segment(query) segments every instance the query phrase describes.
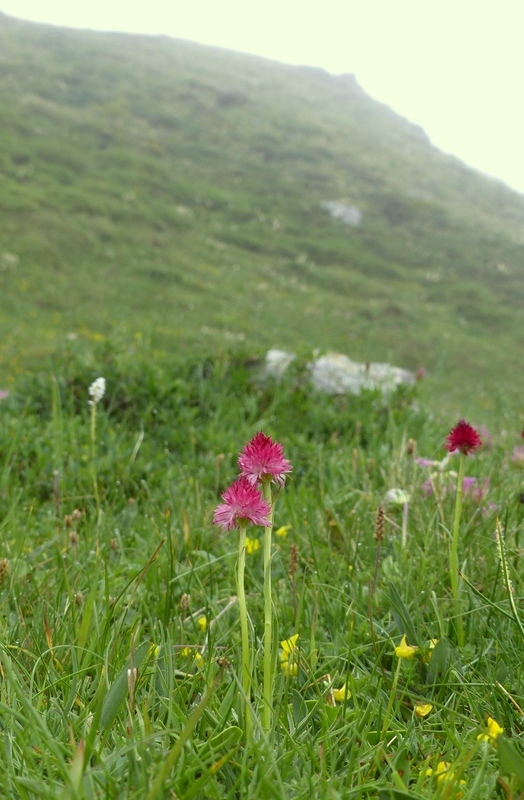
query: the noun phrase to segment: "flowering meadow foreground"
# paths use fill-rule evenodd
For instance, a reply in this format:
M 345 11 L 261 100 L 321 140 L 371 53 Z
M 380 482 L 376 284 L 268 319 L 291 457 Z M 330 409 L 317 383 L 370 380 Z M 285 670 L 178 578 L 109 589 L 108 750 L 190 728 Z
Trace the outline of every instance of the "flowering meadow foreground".
M 0 795 L 9 798 L 144 798 L 404 799 L 524 797 L 524 616 L 521 537 L 524 515 L 522 419 L 508 412 L 498 430 L 486 430 L 483 420 L 435 419 L 407 392 L 386 400 L 374 392 L 355 398 L 330 398 L 314 393 L 298 368 L 281 385 L 258 384 L 240 356 L 175 367 L 109 347 L 95 355 L 70 354 L 53 375 L 29 376 L 0 400 L 0 672 Z

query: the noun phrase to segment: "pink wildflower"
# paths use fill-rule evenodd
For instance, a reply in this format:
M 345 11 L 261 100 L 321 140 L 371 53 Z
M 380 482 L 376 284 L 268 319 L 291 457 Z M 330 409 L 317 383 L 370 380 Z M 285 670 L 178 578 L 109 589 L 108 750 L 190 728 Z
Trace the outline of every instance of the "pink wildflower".
M 482 483 L 477 482 L 473 489 L 473 501 L 479 504 L 483 501 L 489 490 L 489 479 L 486 478 Z
M 7 399 L 9 395 L 9 392 L 6 390 L 1 390 L 0 388 L 0 400 Z
M 492 447 L 494 442 L 494 438 L 490 431 L 489 431 L 485 425 L 481 425 L 479 428 L 479 433 L 482 439 L 483 447 Z
M 260 491 L 244 476 L 240 476 L 222 495 L 224 502 L 215 509 L 213 520 L 215 524 L 222 526 L 223 530 L 229 530 L 250 524 L 266 527 L 270 525 L 268 517 L 271 511 L 269 504 L 263 499 Z
M 469 423 L 462 419 L 458 423 L 451 431 L 448 435 L 446 439 L 445 447 L 451 452 L 458 450 L 465 455 L 475 450 L 483 444 L 478 433 Z
M 475 477 L 464 477 L 463 482 L 463 494 L 470 494 L 474 502 L 480 504 L 489 490 L 489 479 L 486 478 L 481 484 Z
M 437 466 L 441 463 L 434 460 L 429 459 L 421 457 L 416 457 L 415 462 L 419 465 L 423 467 L 430 467 Z
M 285 482 L 285 474 L 290 472 L 292 468 L 290 463 L 283 455 L 283 447 L 262 432 L 258 432 L 253 438 L 243 449 L 238 460 L 242 475 L 253 485 L 259 482 L 268 482 L 272 480 L 282 486 Z
M 518 445 L 514 447 L 513 453 L 511 457 L 511 461 L 513 462 L 515 466 L 524 467 L 524 446 Z
M 462 490 L 464 494 L 466 494 L 473 489 L 474 485 L 477 483 L 477 479 L 473 477 L 464 477 L 463 480 Z
M 420 487 L 421 491 L 424 496 L 428 497 L 432 495 L 434 491 L 433 483 L 431 478 L 429 478 L 423 482 Z

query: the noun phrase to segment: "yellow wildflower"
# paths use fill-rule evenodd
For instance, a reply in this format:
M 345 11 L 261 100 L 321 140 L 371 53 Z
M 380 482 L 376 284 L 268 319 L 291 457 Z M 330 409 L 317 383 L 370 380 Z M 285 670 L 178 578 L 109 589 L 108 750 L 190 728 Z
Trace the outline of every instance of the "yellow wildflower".
M 197 623 L 201 630 L 201 631 L 205 631 L 207 627 L 207 619 L 205 615 L 202 615 L 197 619 Z
M 202 656 L 199 651 L 189 647 L 185 647 L 181 650 L 180 654 L 183 658 L 187 658 L 193 656 L 193 659 L 198 667 L 201 667 L 204 662 L 204 658 Z
M 351 698 L 351 692 L 348 686 L 344 682 L 344 685 L 338 689 L 333 689 L 332 692 L 333 698 L 338 702 L 345 702 L 343 701 Z
M 429 715 L 433 708 L 433 705 L 428 703 L 417 703 L 414 707 L 414 711 L 417 717 L 424 718 Z
M 297 647 L 297 642 L 300 634 L 295 634 L 288 639 L 281 642 L 281 646 L 283 650 L 287 657 L 289 657 Z
M 407 644 L 407 639 L 406 634 L 404 634 L 401 641 L 400 645 L 395 648 L 395 654 L 400 658 L 410 659 L 413 658 L 418 649 L 418 646 L 412 646 Z
M 435 776 L 438 781 L 445 781 L 456 782 L 456 777 L 454 772 L 450 768 L 450 763 L 443 761 L 439 761 L 435 770 L 429 768 L 425 771 L 427 776 Z M 461 780 L 457 782 L 461 785 L 465 784 L 465 780 Z
M 275 531 L 275 535 L 280 537 L 282 538 L 286 538 L 288 532 L 291 528 L 293 526 L 289 525 L 285 525 L 280 527 Z
M 260 542 L 258 538 L 251 539 L 250 537 L 246 537 L 246 554 L 251 555 L 260 549 Z
M 429 646 L 425 650 L 422 658 L 423 662 L 428 663 L 430 662 L 434 650 L 439 640 L 435 638 L 429 640 Z
M 292 637 L 281 642 L 282 652 L 280 655 L 281 668 L 285 675 L 290 676 L 296 676 L 298 672 L 298 662 L 296 650 L 299 634 L 294 634 Z
M 296 676 L 298 673 L 298 663 L 291 661 L 291 662 L 287 660 L 281 659 L 281 668 L 285 676 Z
M 487 732 L 478 735 L 477 738 L 478 741 L 486 742 L 489 741 L 494 742 L 498 736 L 504 732 L 504 729 L 492 718 L 488 716 L 487 723 Z
M 204 662 L 204 659 L 200 652 L 196 651 L 194 658 L 195 661 L 198 667 L 202 666 Z

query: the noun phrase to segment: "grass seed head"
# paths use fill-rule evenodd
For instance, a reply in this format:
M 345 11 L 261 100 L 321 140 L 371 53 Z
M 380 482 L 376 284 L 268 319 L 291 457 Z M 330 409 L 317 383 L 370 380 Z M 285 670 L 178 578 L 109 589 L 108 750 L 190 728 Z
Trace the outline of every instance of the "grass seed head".
M 375 527 L 374 538 L 376 542 L 380 542 L 384 540 L 385 536 L 385 516 L 383 507 L 379 506 L 377 510 L 376 520 Z

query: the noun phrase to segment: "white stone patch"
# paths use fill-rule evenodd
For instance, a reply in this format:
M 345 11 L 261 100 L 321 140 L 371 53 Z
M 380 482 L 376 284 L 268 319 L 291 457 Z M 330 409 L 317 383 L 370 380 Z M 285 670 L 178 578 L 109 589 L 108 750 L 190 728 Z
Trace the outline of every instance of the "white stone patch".
M 272 349 L 267 352 L 264 365 L 262 372 L 262 377 L 281 378 L 296 357 L 293 353 L 291 353 L 277 349 Z
M 359 227 L 362 222 L 362 212 L 356 206 L 348 205 L 338 201 L 325 201 L 320 205 L 330 213 L 332 217 L 352 227 Z
M 353 361 L 343 354 L 335 353 L 329 353 L 313 359 L 307 366 L 313 384 L 317 390 L 333 395 L 342 394 L 359 394 L 364 390 L 378 390 L 387 395 L 396 390 L 401 386 L 411 386 L 415 384 L 415 377 L 412 372 L 386 363 L 361 363 Z M 296 357 L 293 353 L 280 350 L 271 350 L 267 353 L 261 377 L 281 378 Z

